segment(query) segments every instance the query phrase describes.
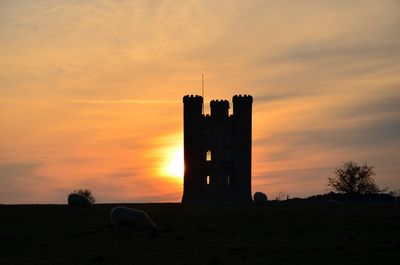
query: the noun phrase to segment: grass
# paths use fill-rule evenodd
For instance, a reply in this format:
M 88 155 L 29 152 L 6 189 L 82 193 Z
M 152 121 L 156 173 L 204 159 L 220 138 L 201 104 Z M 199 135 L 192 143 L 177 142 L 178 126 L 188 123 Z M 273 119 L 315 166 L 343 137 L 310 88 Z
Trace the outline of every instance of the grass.
M 146 231 L 135 234 L 132 238 L 113 238 L 113 227 L 109 220 L 110 211 L 115 205 L 108 204 L 96 205 L 94 209 L 85 209 L 71 208 L 65 205 L 0 205 L 0 264 L 257 264 L 397 264 L 400 259 L 400 217 L 394 213 L 393 205 L 389 203 L 349 203 L 339 208 L 327 208 L 321 203 L 306 201 L 285 201 L 283 202 L 270 202 L 266 205 L 227 204 L 222 205 L 140 204 L 127 204 L 125 206 L 146 210 L 158 225 L 160 235 L 152 239 Z

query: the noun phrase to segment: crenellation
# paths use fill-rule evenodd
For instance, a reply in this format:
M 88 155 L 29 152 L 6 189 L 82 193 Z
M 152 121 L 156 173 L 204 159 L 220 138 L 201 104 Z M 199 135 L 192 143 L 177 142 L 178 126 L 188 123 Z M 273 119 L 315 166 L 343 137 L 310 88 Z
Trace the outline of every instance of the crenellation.
M 237 95 L 233 96 L 233 104 L 238 103 L 252 103 L 253 101 L 253 97 L 249 95 L 245 95 L 247 94 L 243 95 Z
M 203 103 L 203 97 L 198 95 L 185 95 L 183 98 L 183 102 L 186 103 Z

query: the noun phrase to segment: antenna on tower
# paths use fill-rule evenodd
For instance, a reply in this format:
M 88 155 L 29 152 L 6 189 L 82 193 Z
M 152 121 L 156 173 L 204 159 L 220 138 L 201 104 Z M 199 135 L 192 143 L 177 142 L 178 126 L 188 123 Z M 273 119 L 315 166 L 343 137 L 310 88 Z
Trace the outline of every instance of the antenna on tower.
M 202 95 L 203 99 L 202 108 L 202 113 L 204 116 L 204 100 L 205 102 L 204 95 L 204 74 L 202 74 Z

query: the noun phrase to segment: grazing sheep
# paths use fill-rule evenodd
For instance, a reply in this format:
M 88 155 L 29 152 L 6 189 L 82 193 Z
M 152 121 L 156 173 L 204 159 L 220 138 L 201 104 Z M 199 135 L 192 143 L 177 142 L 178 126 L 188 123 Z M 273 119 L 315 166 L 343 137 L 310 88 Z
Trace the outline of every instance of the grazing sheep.
M 121 234 L 120 229 L 124 227 L 136 229 L 149 229 L 152 236 L 155 236 L 157 233 L 157 227 L 155 223 L 151 219 L 147 213 L 143 211 L 131 208 L 120 206 L 116 206 L 111 211 L 111 221 L 114 225 L 116 230 L 114 235 Z
M 75 193 L 71 193 L 68 197 L 68 204 L 73 207 L 90 208 L 94 207 L 93 206 L 88 197 L 85 196 L 81 194 Z
M 337 208 L 343 206 L 343 203 L 339 201 L 332 199 L 328 199 L 330 200 L 325 201 L 325 206 L 331 208 Z
M 257 204 L 263 204 L 267 203 L 268 199 L 266 194 L 262 192 L 255 192 L 254 195 L 254 202 Z

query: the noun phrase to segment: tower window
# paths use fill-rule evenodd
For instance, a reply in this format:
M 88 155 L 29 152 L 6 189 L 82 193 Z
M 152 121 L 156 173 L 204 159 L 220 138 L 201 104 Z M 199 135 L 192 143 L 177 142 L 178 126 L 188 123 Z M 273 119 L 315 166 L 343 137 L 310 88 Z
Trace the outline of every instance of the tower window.
M 210 185 L 211 183 L 211 179 L 209 175 L 207 176 L 206 177 L 206 185 Z
M 206 161 L 211 161 L 212 159 L 211 150 L 207 150 L 206 155 Z
M 230 176 L 226 176 L 226 184 L 227 186 L 231 185 L 231 181 Z

